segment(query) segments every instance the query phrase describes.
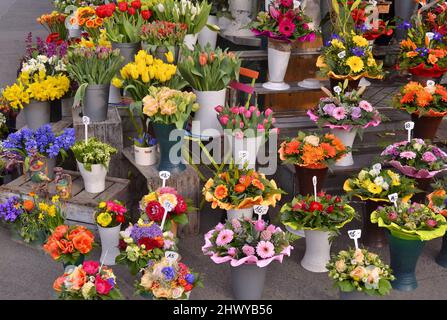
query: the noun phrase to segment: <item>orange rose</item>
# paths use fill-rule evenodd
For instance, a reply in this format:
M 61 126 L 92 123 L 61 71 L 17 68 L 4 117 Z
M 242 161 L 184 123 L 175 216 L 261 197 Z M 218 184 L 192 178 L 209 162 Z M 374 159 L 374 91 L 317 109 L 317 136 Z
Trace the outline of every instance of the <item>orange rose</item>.
M 74 247 L 78 251 L 83 254 L 86 254 L 92 250 L 93 239 L 85 232 L 86 233 L 81 233 L 74 237 L 72 240 Z
M 435 65 L 437 63 L 438 59 L 435 55 L 431 54 L 429 54 L 428 58 L 428 62 L 432 64 L 433 65 Z
M 46 252 L 55 260 L 59 259 L 60 256 L 59 245 L 58 241 L 53 238 L 50 237 L 47 242 L 43 247 L 44 251 Z
M 85 283 L 86 279 L 86 273 L 83 269 L 78 267 L 69 275 L 70 281 L 72 284 L 72 289 L 74 290 L 80 290 Z
M 53 285 L 53 289 L 58 292 L 61 292 L 62 290 L 62 285 L 63 285 L 65 280 L 65 276 L 61 276 L 59 277 L 54 281 Z
M 218 185 L 215 190 L 214 195 L 217 199 L 221 200 L 227 197 L 228 195 L 228 191 L 227 187 L 223 185 Z
M 257 179 L 254 179 L 252 182 L 253 186 L 254 186 L 262 191 L 266 190 L 265 189 L 265 187 L 262 183 L 262 182 Z
M 24 200 L 23 205 L 24 209 L 29 212 L 33 210 L 34 208 L 34 202 L 31 200 Z
M 56 228 L 53 233 L 53 237 L 57 240 L 59 240 L 64 237 L 64 236 L 67 232 L 69 228 L 67 225 L 61 225 L 57 227 Z
M 71 240 L 79 234 L 84 232 L 88 232 L 91 236 L 93 240 L 93 235 L 86 227 L 82 226 L 77 226 L 76 228 L 71 231 L 70 232 L 67 238 L 70 240 Z

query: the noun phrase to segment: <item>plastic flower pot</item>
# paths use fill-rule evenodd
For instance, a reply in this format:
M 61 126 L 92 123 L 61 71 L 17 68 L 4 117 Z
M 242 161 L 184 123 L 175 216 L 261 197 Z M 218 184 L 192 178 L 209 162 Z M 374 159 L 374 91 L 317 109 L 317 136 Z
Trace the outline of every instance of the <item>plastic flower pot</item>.
M 51 101 L 50 104 L 50 122 L 57 122 L 61 120 L 62 118 L 62 103 L 61 99 L 56 99 L 58 100 Z
M 35 100 L 31 100 L 29 104 L 24 107 L 24 112 L 26 124 L 29 129 L 35 130 L 46 124 L 50 123 L 50 104 L 47 100 L 43 102 Z
M 415 124 L 413 134 L 413 138 L 428 139 L 433 140 L 435 137 L 438 129 L 443 120 L 443 116 L 435 117 L 427 116 L 423 116 L 419 117 L 416 113 L 411 115 L 412 120 Z
M 299 188 L 299 194 L 304 195 L 313 194 L 314 192 L 312 179 L 315 175 L 317 178 L 317 192 L 320 192 L 322 190 L 327 175 L 328 167 L 320 168 L 311 168 L 295 165 L 295 175 L 298 180 Z
M 74 266 L 78 266 L 82 264 L 83 264 L 83 263 L 85 259 L 85 257 L 82 253 L 78 258 L 73 264 L 71 263 L 62 263 L 63 265 L 64 271 L 65 271 L 67 267 L 74 265 Z
M 348 130 L 340 129 L 332 129 L 332 133 L 339 138 L 346 147 L 352 148 L 357 133 L 357 129 Z M 352 166 L 354 163 L 352 152 L 350 152 L 340 159 L 336 161 L 335 166 L 345 167 L 346 166 Z
M 217 117 L 217 113 L 215 110 L 215 106 L 224 106 L 226 101 L 226 88 L 219 91 L 201 91 L 193 90 L 197 97 L 197 103 L 199 104 L 200 108 L 195 114 L 193 121 L 192 128 L 192 134 L 197 136 L 218 137 L 223 134 L 223 130 L 221 125 Z
M 447 235 L 444 235 L 442 239 L 442 246 L 440 251 L 438 255 L 435 260 L 436 262 L 436 263 L 445 268 L 447 268 Z
M 193 51 L 196 44 L 198 40 L 198 34 L 187 34 L 184 39 L 184 44 L 189 50 Z
M 111 228 L 104 228 L 98 225 L 98 229 L 101 241 L 101 254 L 100 261 L 106 265 L 110 266 L 115 264 L 115 259 L 120 253 L 118 246 L 119 244 L 119 234 L 121 227 L 120 223 L 119 225 Z
M 272 90 L 286 90 L 290 88 L 290 85 L 286 84 L 284 81 L 291 53 L 291 44 L 283 41 L 280 41 L 269 38 L 268 41 L 268 67 L 269 81 L 263 84 L 263 87 Z
M 236 300 L 260 300 L 262 297 L 266 277 L 267 269 L 268 267 L 259 268 L 256 264 L 243 264 L 236 267 L 231 267 L 231 278 L 233 295 Z
M 83 102 L 83 115 L 89 117 L 92 122 L 102 122 L 107 120 L 109 95 L 109 84 L 102 85 L 88 85 L 85 91 L 85 94 Z
M 99 164 L 95 164 L 91 165 L 91 171 L 87 171 L 82 163 L 77 160 L 78 167 L 84 182 L 84 187 L 86 192 L 93 193 L 102 193 L 105 189 L 105 182 L 107 174 L 107 169 L 103 165 Z
M 218 33 L 209 29 L 206 25 L 199 33 L 198 36 L 198 43 L 199 43 L 201 47 L 205 47 L 208 43 L 214 51 L 215 47 L 216 49 L 217 37 Z M 207 20 L 208 24 L 217 25 L 218 21 L 216 16 L 214 15 L 210 15 Z
M 380 201 L 366 200 L 365 203 L 365 209 L 363 212 L 363 225 L 361 241 L 363 245 L 368 246 L 366 247 L 380 248 L 384 247 L 387 243 L 387 238 L 385 233 L 384 228 L 379 228 L 377 224 L 372 224 L 370 217 L 372 212 L 376 210 L 380 206 L 384 206 L 389 205 L 389 203 Z
M 301 261 L 301 266 L 305 269 L 312 272 L 318 273 L 327 272 L 326 265 L 330 260 L 330 251 L 331 245 L 329 241 L 330 233 L 325 231 L 313 230 L 304 230 L 305 235 L 306 247 L 305 255 Z
M 227 220 L 239 219 L 248 218 L 252 219 L 253 217 L 253 207 L 251 207 L 251 208 L 227 210 Z
M 391 282 L 393 289 L 401 291 L 410 291 L 415 290 L 418 286 L 415 273 L 417 262 L 424 246 L 425 242 L 418 240 L 406 240 L 394 236 L 389 232 L 387 232 L 389 242 L 390 254 L 390 265 L 396 279 Z
M 256 137 L 245 137 L 239 140 L 236 136 L 225 134 L 226 141 L 229 145 L 232 151 L 232 156 L 239 168 L 241 169 L 245 166 L 243 165 L 248 162 L 247 169 L 256 169 L 256 163 L 257 155 L 261 146 L 263 138 L 263 134 Z M 242 162 L 240 156 L 240 151 L 248 151 L 247 161 Z
M 160 159 L 158 167 L 158 171 L 168 171 L 172 173 L 179 173 L 183 172 L 186 168 L 185 164 L 182 163 L 182 148 L 184 135 L 184 131 L 183 129 L 180 135 L 176 135 L 175 139 L 170 140 L 170 136 L 171 132 L 177 129 L 175 124 L 152 123 L 160 148 Z
M 135 160 L 136 164 L 142 166 L 148 166 L 155 165 L 157 162 L 158 157 L 157 156 L 157 145 L 149 147 L 139 147 L 135 145 L 134 144 L 134 148 Z

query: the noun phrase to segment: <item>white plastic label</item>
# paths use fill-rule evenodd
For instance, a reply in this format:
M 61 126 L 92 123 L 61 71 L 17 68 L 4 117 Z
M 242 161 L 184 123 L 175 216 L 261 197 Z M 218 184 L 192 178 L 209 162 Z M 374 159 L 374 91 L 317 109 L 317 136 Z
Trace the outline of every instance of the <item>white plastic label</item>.
M 312 181 L 313 182 L 314 194 L 315 201 L 317 201 L 317 177 L 315 176 L 313 176 Z
M 173 204 L 169 201 L 165 201 L 162 205 L 163 207 L 167 212 L 171 212 L 174 208 Z
M 268 210 L 268 206 L 267 206 L 258 205 L 254 206 L 254 213 L 258 215 L 258 220 L 261 220 L 263 215 L 267 214 Z
M 405 128 L 408 132 L 408 142 L 411 142 L 411 135 L 413 128 L 414 130 L 414 124 L 415 126 L 414 122 L 410 121 L 405 123 Z
M 166 187 L 166 182 L 170 177 L 171 175 L 169 171 L 160 171 L 159 174 L 160 179 L 164 180 L 163 181 L 163 187 Z
M 432 32 L 427 32 L 426 35 L 427 38 L 431 41 L 434 37 L 435 34 Z
M 390 194 L 388 197 L 391 203 L 392 202 L 395 206 L 397 209 L 398 194 L 396 193 L 392 193 L 394 194 Z
M 179 257 L 179 254 L 177 252 L 171 251 L 166 251 L 165 253 L 165 257 L 171 264 L 177 261 L 178 261 Z
M 333 89 L 336 94 L 340 94 L 342 91 L 341 87 L 339 86 L 335 86 Z
M 349 237 L 354 240 L 355 246 L 357 250 L 358 248 L 358 240 L 361 236 L 361 229 L 357 229 L 355 230 L 349 230 L 348 233 Z
M 82 119 L 84 125 L 89 125 L 90 123 L 90 118 L 87 116 L 83 116 Z
M 249 161 L 249 152 L 244 150 L 240 150 L 238 155 L 239 157 L 239 162 L 240 164 L 244 164 Z
M 429 80 L 426 82 L 428 88 L 429 87 L 434 87 L 435 86 L 435 82 L 433 80 Z
M 85 131 L 85 142 L 87 145 L 88 139 L 88 126 L 90 123 L 90 118 L 87 116 L 83 116 L 82 119 L 83 125 L 84 123 Z

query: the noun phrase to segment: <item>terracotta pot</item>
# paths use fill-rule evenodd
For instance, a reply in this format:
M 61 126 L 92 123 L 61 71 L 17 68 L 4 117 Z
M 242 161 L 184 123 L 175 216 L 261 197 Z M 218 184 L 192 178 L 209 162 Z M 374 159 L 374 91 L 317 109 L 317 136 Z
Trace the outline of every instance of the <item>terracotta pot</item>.
M 360 79 L 354 80 L 348 79 L 348 86 L 346 90 L 348 92 L 357 89 L 360 82 Z M 338 79 L 330 78 L 330 88 L 332 92 L 334 87 L 339 86 L 340 83 L 343 84 L 345 80 L 346 79 Z
M 370 214 L 378 208 L 376 207 L 389 205 L 389 203 L 380 201 L 378 202 L 370 200 L 365 200 L 365 209 L 363 212 L 363 227 L 361 240 L 364 245 L 368 247 L 380 248 L 386 246 L 387 242 L 386 234 L 385 233 L 384 228 L 380 228 L 377 224 L 373 224 L 370 219 Z
M 435 137 L 438 129 L 444 117 L 437 117 L 423 116 L 419 117 L 416 113 L 411 115 L 412 120 L 415 124 L 415 127 L 413 131 L 413 138 L 428 139 L 433 140 Z
M 327 175 L 328 167 L 322 168 L 318 168 L 318 169 L 299 166 L 295 164 L 295 175 L 298 180 L 299 188 L 299 194 L 304 195 L 313 194 L 314 192 L 312 179 L 314 175 L 317 177 L 317 192 L 320 192 L 322 190 Z

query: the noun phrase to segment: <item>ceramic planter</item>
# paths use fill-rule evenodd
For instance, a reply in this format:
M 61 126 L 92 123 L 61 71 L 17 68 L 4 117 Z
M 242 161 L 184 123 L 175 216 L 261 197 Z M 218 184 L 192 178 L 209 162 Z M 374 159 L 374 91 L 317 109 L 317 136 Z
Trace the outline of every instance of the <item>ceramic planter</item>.
M 215 110 L 215 106 L 224 106 L 226 101 L 226 89 L 223 89 L 219 91 L 199 91 L 193 90 L 197 97 L 197 103 L 200 105 L 200 109 L 196 112 L 193 120 L 192 129 L 192 134 L 197 136 L 218 137 L 223 134 L 223 130 L 221 125 L 217 117 L 217 113 Z
M 391 233 L 387 232 L 390 250 L 390 265 L 396 279 L 391 282 L 393 289 L 401 291 L 410 291 L 415 290 L 418 286 L 415 273 L 417 262 L 424 246 L 425 242 L 418 240 L 406 240 L 393 236 Z
M 443 116 L 437 117 L 424 116 L 420 117 L 416 113 L 411 115 L 412 120 L 415 124 L 413 132 L 413 138 L 428 139 L 433 141 L 436 135 L 438 129 L 443 120 Z
M 77 160 L 78 167 L 84 182 L 84 186 L 86 191 L 90 193 L 102 193 L 105 189 L 105 182 L 107 174 L 107 169 L 103 165 L 99 164 L 93 164 L 91 167 L 91 171 L 87 171 L 82 163 Z M 107 166 L 108 168 L 108 163 Z
M 104 228 L 98 225 L 98 230 L 100 235 L 101 243 L 101 254 L 100 261 L 106 265 L 109 266 L 115 265 L 115 259 L 120 253 L 118 246 L 119 244 L 119 234 L 121 227 L 121 223 L 120 225 L 110 228 Z
M 216 48 L 217 37 L 218 33 L 209 29 L 206 25 L 199 33 L 198 36 L 198 43 L 199 43 L 201 47 L 205 47 L 208 43 L 214 51 L 215 47 Z M 216 16 L 212 15 L 210 15 L 207 20 L 208 24 L 217 25 L 218 21 Z
M 305 255 L 301 261 L 301 266 L 305 269 L 309 271 L 318 273 L 327 272 L 326 265 L 330 259 L 330 251 L 331 245 L 329 241 L 330 233 L 325 231 L 311 230 L 304 230 L 305 235 L 306 247 Z
M 198 34 L 187 34 L 184 39 L 184 44 L 189 50 L 193 51 L 196 44 L 198 40 Z
M 295 165 L 295 176 L 298 181 L 299 189 L 299 194 L 306 196 L 306 195 L 310 194 L 314 194 L 313 181 L 312 183 L 313 176 L 317 176 L 317 192 L 320 192 L 322 190 L 327 175 L 328 169 L 327 167 L 317 169 L 304 167 Z
M 435 260 L 436 260 L 437 264 L 445 268 L 447 268 L 447 235 L 444 235 L 442 239 L 442 246 L 440 251 L 438 255 Z
M 150 166 L 156 164 L 157 160 L 157 145 L 149 147 L 144 147 L 146 148 L 135 146 L 134 144 L 134 148 L 135 160 L 136 164 L 142 166 Z
M 365 209 L 363 212 L 363 225 L 361 241 L 365 246 L 369 247 L 380 248 L 384 247 L 387 243 L 387 238 L 385 233 L 384 228 L 379 228 L 377 224 L 372 224 L 370 217 L 372 212 L 376 210 L 380 206 L 385 206 L 390 204 L 386 202 L 378 202 L 370 200 L 365 200 Z
M 268 38 L 268 67 L 269 81 L 262 86 L 271 90 L 286 90 L 290 88 L 290 85 L 286 84 L 284 80 L 288 65 L 291 54 L 291 45 L 285 42 L 275 40 Z
M 83 115 L 89 117 L 91 122 L 102 122 L 107 120 L 109 95 L 109 84 L 104 84 L 102 85 L 88 85 L 85 92 L 83 103 Z
M 252 219 L 253 217 L 253 207 L 249 208 L 243 209 L 237 209 L 227 210 L 227 220 L 239 219 L 248 218 Z
M 227 143 L 228 143 L 232 151 L 232 156 L 239 168 L 243 168 L 244 164 L 248 162 L 247 169 L 256 169 L 256 163 L 257 155 L 262 143 L 263 135 L 260 135 L 256 137 L 251 137 L 239 139 L 232 135 L 225 135 Z M 247 161 L 242 162 L 240 156 L 240 151 L 247 151 L 248 153 Z
M 85 256 L 81 254 L 78 259 L 73 263 L 75 264 L 67 263 L 62 263 L 63 265 L 64 270 L 67 270 L 65 269 L 69 266 L 75 265 L 73 266 L 78 266 L 82 264 L 83 264 L 84 260 L 85 260 Z
M 256 264 L 243 264 L 237 267 L 231 267 L 231 278 L 233 295 L 236 300 L 260 300 L 262 297 L 266 277 L 267 269 L 268 267 L 259 268 Z
M 182 163 L 182 149 L 184 133 L 184 129 L 182 132 L 176 139 L 171 141 L 169 137 L 170 137 L 171 132 L 177 129 L 175 124 L 152 123 L 160 148 L 160 159 L 158 167 L 158 171 L 168 171 L 172 173 L 178 173 L 183 172 L 186 168 L 185 164 Z
M 50 122 L 50 104 L 48 101 L 42 102 L 41 101 L 31 100 L 29 104 L 25 106 L 23 111 L 24 113 L 26 124 L 29 129 L 35 130 Z
M 346 147 L 352 148 L 357 133 L 357 129 L 353 129 L 349 131 L 348 130 L 340 129 L 332 129 L 332 133 L 339 138 Z M 352 154 L 352 151 L 348 153 L 342 158 L 336 161 L 335 166 L 345 167 L 347 166 L 351 166 L 355 163 L 354 162 Z

